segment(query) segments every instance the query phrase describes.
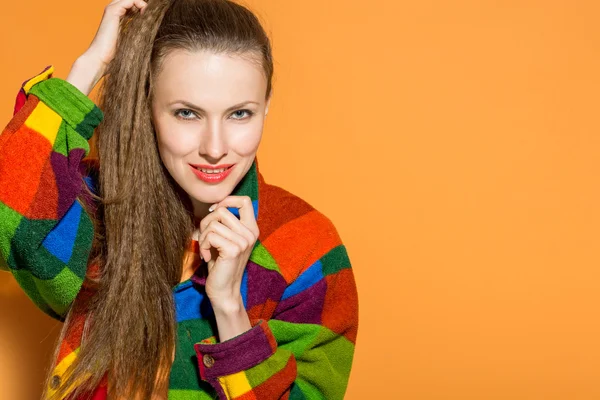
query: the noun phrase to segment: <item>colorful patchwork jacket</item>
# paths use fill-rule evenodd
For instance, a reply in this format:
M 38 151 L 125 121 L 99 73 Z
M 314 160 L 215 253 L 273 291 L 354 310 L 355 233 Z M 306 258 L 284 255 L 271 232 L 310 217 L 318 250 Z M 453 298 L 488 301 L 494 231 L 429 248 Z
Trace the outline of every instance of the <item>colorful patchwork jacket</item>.
M 265 182 L 256 159 L 251 168 L 231 195 L 249 195 L 253 201 L 260 233 L 244 273 L 241 293 L 253 327 L 249 331 L 223 342 L 217 342 L 214 314 L 206 294 L 195 240 L 188 250 L 184 262 L 193 264 L 196 274 L 173 287 L 178 328 L 175 359 L 171 370 L 168 399 L 342 399 L 345 393 L 351 368 L 358 328 L 358 297 L 353 273 L 346 249 L 331 221 L 303 200 L 283 189 Z M 103 113 L 89 98 L 65 80 L 52 77 L 53 67 L 49 66 L 38 75 L 24 82 L 17 98 L 13 117 L 0 136 L 0 269 L 9 271 L 34 303 L 48 315 L 62 321 L 76 297 L 90 294 L 84 282 L 94 232 L 90 217 L 82 206 L 81 197 L 86 184 L 94 190 L 98 173 L 97 162 L 85 158 L 89 152 L 88 141 L 103 118 Z M 62 375 L 78 354 L 85 315 L 74 312 L 55 364 L 49 390 L 60 387 Z M 95 399 L 105 399 L 107 383 L 105 378 L 94 393 Z

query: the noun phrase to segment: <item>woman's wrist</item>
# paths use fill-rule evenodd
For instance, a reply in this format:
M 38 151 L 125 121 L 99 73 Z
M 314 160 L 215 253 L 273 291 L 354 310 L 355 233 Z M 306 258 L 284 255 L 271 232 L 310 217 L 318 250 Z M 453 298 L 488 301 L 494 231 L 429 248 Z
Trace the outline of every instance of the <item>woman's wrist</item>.
M 87 54 L 82 54 L 73 64 L 71 70 L 65 80 L 74 86 L 87 96 L 90 93 L 102 76 L 104 72 L 105 68 L 101 61 L 95 59 L 91 56 Z
M 215 316 L 219 333 L 219 338 L 220 342 L 223 342 L 239 335 L 251 329 L 251 324 L 243 303 L 241 296 L 237 297 L 239 298 L 228 299 L 220 301 L 211 301 L 211 303 Z

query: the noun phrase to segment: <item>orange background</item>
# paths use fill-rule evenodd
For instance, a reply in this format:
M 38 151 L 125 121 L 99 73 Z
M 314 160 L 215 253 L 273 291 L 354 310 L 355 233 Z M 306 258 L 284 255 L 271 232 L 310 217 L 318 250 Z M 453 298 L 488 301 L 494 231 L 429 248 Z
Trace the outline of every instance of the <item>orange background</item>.
M 600 142 L 598 117 L 600 90 L 600 5 L 597 1 L 509 0 L 501 1 L 255 0 L 246 2 L 259 14 L 272 38 L 276 63 L 275 92 L 259 156 L 265 179 L 299 195 L 332 218 L 348 248 L 357 280 L 360 304 L 360 335 L 346 399 L 600 399 Z M 65 78 L 74 59 L 86 49 L 95 33 L 107 0 L 4 1 L 0 17 L 0 120 L 8 123 L 19 84 L 49 64 L 55 64 L 58 77 Z M 36 310 L 8 274 L 0 274 L 0 384 L 2 398 L 33 399 L 40 390 L 40 380 L 59 326 Z

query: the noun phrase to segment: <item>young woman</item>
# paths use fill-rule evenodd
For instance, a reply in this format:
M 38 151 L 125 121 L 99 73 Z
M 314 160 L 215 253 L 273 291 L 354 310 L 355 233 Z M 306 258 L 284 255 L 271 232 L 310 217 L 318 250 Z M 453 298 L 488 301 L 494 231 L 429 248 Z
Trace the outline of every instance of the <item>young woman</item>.
M 89 49 L 76 60 L 66 80 L 52 77 L 52 66 L 24 83 L 16 102 L 14 116 L 0 137 L 0 267 L 11 272 L 38 307 L 64 323 L 44 398 L 95 399 L 340 399 L 345 392 L 354 352 L 358 323 L 358 300 L 353 274 L 345 247 L 330 220 L 299 197 L 266 182 L 259 171 L 256 156 L 272 92 L 273 65 L 270 42 L 256 17 L 247 8 L 227 0 L 113 0 L 106 8 L 98 31 Z M 98 160 L 88 159 L 88 141 L 98 131 Z M 104 76 L 98 107 L 86 96 Z

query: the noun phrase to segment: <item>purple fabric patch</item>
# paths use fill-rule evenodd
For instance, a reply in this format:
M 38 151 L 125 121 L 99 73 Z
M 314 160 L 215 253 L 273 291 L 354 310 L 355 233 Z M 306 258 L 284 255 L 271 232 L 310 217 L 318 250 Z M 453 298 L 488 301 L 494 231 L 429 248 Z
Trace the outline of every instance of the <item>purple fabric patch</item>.
M 56 185 L 58 189 L 58 204 L 57 215 L 59 219 L 65 214 L 81 191 L 83 183 L 81 179 L 81 175 L 78 170 L 79 163 L 85 154 L 84 149 L 72 149 L 69 154 L 69 159 L 60 153 L 54 152 L 51 153 L 51 164 L 56 180 Z
M 284 300 L 280 302 L 274 312 L 273 318 L 279 320 L 297 323 L 304 323 L 321 324 L 325 297 L 327 289 L 327 282 L 323 279 L 314 285 L 298 294 Z
M 193 274 L 190 278 L 190 280 L 196 284 L 201 286 L 205 286 L 206 284 L 206 280 L 208 272 L 207 269 L 207 263 L 202 260 L 201 260 L 199 265 L 195 270 Z
M 249 261 L 247 265 L 248 274 L 247 303 L 246 307 L 249 311 L 253 307 L 261 304 L 265 305 L 269 299 L 275 302 L 279 301 L 287 285 L 285 279 L 276 271 L 266 269 L 251 261 Z
M 200 373 L 203 380 L 210 380 L 222 376 L 230 375 L 253 367 L 271 356 L 274 352 L 269 341 L 269 335 L 274 342 L 270 328 L 265 320 L 259 320 L 261 321 L 249 330 L 233 338 L 223 342 L 215 344 L 211 344 L 195 343 L 194 348 L 197 355 Z M 205 365 L 203 361 L 205 355 L 209 355 L 214 360 L 213 365 L 209 367 Z

